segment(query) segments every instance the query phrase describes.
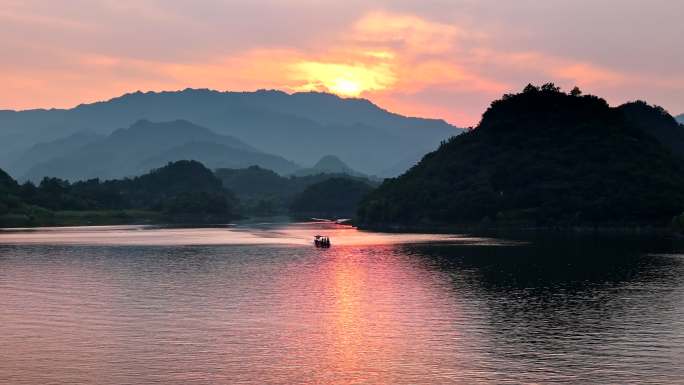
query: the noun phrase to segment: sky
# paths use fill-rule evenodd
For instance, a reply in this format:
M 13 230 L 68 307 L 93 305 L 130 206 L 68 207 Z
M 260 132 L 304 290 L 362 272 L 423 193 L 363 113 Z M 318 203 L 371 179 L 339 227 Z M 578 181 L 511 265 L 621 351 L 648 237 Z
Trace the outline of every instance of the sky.
M 129 92 L 207 88 L 232 91 L 278 89 L 290 92 L 313 90 L 366 98 L 389 110 L 406 115 L 441 118 L 462 127 L 475 125 L 490 102 L 505 93 L 521 90 L 527 83 L 553 82 L 568 90 L 577 84 L 583 91 L 605 97 L 612 105 L 639 99 L 663 106 L 673 114 L 684 113 L 684 1 L 678 0 L 346 0 L 342 1 L 304 0 L 0 0 L 0 109 L 63 108 L 110 98 Z

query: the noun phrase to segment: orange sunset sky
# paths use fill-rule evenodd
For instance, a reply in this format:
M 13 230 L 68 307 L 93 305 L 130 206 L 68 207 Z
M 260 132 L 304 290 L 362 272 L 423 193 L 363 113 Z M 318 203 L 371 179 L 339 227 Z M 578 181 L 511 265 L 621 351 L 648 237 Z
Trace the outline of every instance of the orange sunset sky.
M 169 0 L 0 0 L 0 109 L 24 109 L 42 107 L 71 107 L 81 103 L 102 100 L 137 90 L 174 90 L 188 87 L 238 91 L 275 88 L 289 92 L 314 90 L 367 98 L 385 108 L 406 115 L 440 117 L 460 126 L 475 125 L 484 109 L 503 93 L 521 89 L 527 82 L 555 82 L 565 88 L 577 85 L 586 91 L 605 97 L 613 104 L 641 98 L 664 107 L 674 114 L 684 113 L 684 0 L 575 0 L 515 0 L 364 1 L 262 0 L 240 1 L 201 0 L 191 1 Z

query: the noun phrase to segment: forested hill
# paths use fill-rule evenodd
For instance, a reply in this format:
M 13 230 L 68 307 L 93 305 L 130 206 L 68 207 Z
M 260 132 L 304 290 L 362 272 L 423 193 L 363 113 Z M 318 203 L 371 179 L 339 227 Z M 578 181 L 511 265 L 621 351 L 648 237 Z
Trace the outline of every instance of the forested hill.
M 342 173 L 327 173 L 321 172 L 309 175 L 283 177 L 272 171 L 255 166 L 243 169 L 218 169 L 215 173 L 226 188 L 235 193 L 240 202 L 241 212 L 247 215 L 281 215 L 294 212 L 301 217 L 316 211 L 320 217 L 327 215 L 317 208 L 328 204 L 337 208 L 329 211 L 331 217 L 340 215 L 350 216 L 349 211 L 354 212 L 359 199 L 346 196 L 342 198 L 344 210 L 339 210 L 340 206 L 333 195 L 351 193 L 352 196 L 358 189 L 354 188 L 356 180 L 365 185 L 377 186 L 374 182 L 362 177 L 357 177 Z M 349 183 L 333 184 L 328 184 L 327 187 L 343 185 L 339 191 L 333 192 L 329 189 L 318 189 L 305 194 L 308 198 L 300 198 L 309 187 L 326 182 L 330 179 L 343 179 Z M 314 209 L 310 211 L 301 209 L 307 205 L 292 205 L 297 200 L 303 202 L 317 192 L 321 192 L 315 199 Z
M 628 124 L 636 127 L 652 135 L 664 145 L 680 156 L 684 157 L 684 129 L 677 120 L 661 107 L 657 106 L 652 106 L 643 101 L 636 101 L 620 105 L 617 109 L 622 113 Z
M 72 183 L 58 178 L 44 178 L 37 186 L 30 182 L 19 185 L 7 174 L 0 169 L 0 227 L 73 224 L 85 225 L 94 221 L 101 224 L 121 223 L 164 222 L 223 223 L 236 217 L 237 200 L 231 191 L 224 188 L 221 181 L 211 171 L 197 161 L 178 161 L 131 179 L 125 179 L 102 181 L 94 179 Z M 130 211 L 135 211 L 135 217 L 130 216 Z
M 345 177 L 334 177 L 312 185 L 308 187 L 294 199 L 291 206 L 291 210 L 295 215 L 302 216 L 328 218 L 349 218 L 354 215 L 355 209 L 362 198 L 370 192 L 374 188 L 367 181 Z
M 591 95 L 582 96 L 577 88 L 567 95 L 551 83 L 540 87 L 529 86 L 519 94 L 509 94 L 494 102 L 484 114 L 478 127 L 446 142 L 401 177 L 387 180 L 363 201 L 358 212 L 360 222 L 367 225 L 405 224 L 414 226 L 490 222 L 544 226 L 559 225 L 600 224 L 615 225 L 653 223 L 662 225 L 684 210 L 684 168 L 681 157 L 659 141 L 644 122 L 659 121 L 662 108 L 611 108 L 605 100 Z

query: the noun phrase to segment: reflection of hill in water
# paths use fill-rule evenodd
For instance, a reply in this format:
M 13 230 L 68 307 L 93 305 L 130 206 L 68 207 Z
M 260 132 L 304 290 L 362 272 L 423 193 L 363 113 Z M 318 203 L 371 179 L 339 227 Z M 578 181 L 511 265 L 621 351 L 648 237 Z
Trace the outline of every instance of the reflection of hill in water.
M 676 256 L 663 256 L 662 254 L 684 253 L 684 242 L 659 237 L 615 236 L 558 236 L 518 239 L 522 242 L 516 247 L 449 247 L 442 245 L 416 245 L 406 246 L 408 252 L 429 255 L 430 263 L 448 272 L 466 272 L 469 278 L 476 279 L 483 288 L 494 291 L 502 290 L 542 288 L 559 285 L 566 289 L 586 289 L 592 285 L 619 284 L 632 281 L 650 280 L 652 274 L 663 274 L 670 275 L 673 270 L 684 269 L 684 258 Z
M 684 309 L 684 255 L 671 253 L 684 251 L 683 242 L 664 239 L 631 237 L 569 238 L 556 237 L 537 240 L 533 243 L 512 247 L 486 247 L 402 246 L 405 252 L 421 257 L 423 263 L 450 276 L 454 292 L 466 318 L 480 312 L 479 324 L 469 325 L 466 331 L 487 342 L 484 346 L 491 354 L 492 365 L 508 365 L 514 373 L 516 368 L 545 368 L 542 377 L 581 383 L 593 383 L 598 372 L 617 376 L 627 373 L 649 376 L 644 370 L 661 366 L 676 367 L 682 352 L 677 346 L 684 346 Z

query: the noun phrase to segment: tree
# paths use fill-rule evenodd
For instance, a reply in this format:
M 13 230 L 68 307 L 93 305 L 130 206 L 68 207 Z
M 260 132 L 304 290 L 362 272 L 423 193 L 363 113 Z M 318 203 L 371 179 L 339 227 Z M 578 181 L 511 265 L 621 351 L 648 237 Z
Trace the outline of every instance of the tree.
M 556 86 L 554 83 L 550 82 L 551 83 L 546 83 L 541 86 L 541 91 L 546 92 L 557 93 L 561 91 L 560 87 Z
M 571 96 L 578 97 L 582 95 L 582 91 L 576 86 L 571 90 L 570 94 Z
M 28 201 L 33 201 L 38 193 L 38 188 L 30 181 L 28 181 L 21 185 L 20 191 L 20 195 L 23 200 Z
M 523 93 L 532 93 L 537 92 L 539 91 L 539 87 L 532 85 L 533 84 L 529 84 L 523 89 Z M 504 99 L 507 99 L 514 95 L 511 94 L 507 94 L 509 95 L 505 95 Z

